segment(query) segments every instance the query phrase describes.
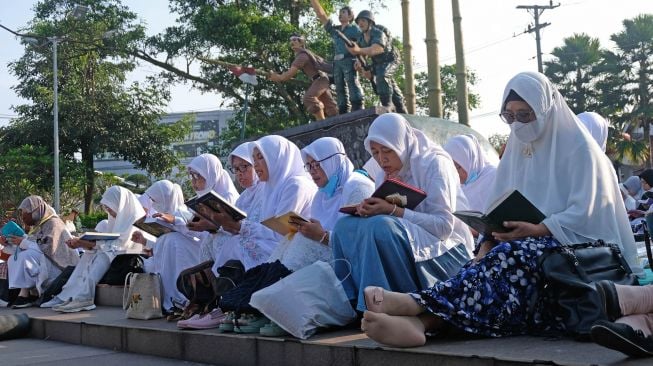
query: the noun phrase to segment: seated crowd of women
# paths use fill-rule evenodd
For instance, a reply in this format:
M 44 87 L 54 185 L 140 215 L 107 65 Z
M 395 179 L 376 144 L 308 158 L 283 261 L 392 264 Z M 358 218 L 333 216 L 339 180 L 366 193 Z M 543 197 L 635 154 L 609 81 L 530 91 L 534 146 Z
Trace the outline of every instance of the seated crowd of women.
M 361 327 L 372 339 L 392 346 L 415 346 L 425 343 L 425 334 L 452 328 L 479 335 L 501 336 L 559 329 L 558 317 L 532 301 L 542 285 L 537 259 L 546 248 L 598 240 L 619 243 L 635 274 L 642 275 L 616 176 L 607 157 L 547 78 L 540 73 L 518 73 L 506 86 L 500 111 L 511 132 L 501 161 L 484 150 L 473 135 L 454 136 L 442 147 L 411 126 L 401 114 L 382 114 L 371 123 L 364 145 L 374 159 L 366 165 L 377 175 L 368 177 L 355 169 L 340 141 L 331 137 L 320 138 L 301 150 L 286 138 L 272 134 L 239 146 L 227 157 L 230 168 L 242 189 L 240 195 L 216 156 L 201 154 L 187 166 L 193 188 L 198 196 L 213 190 L 248 214 L 240 222 L 223 213 L 211 214 L 211 220 L 198 218 L 185 206 L 180 187 L 166 180 L 154 183 L 139 199 L 128 190 L 114 185 L 105 192 L 100 203 L 110 216 L 101 231 L 121 233 L 117 240 L 91 242 L 71 237 L 52 209 L 37 196 L 27 197 L 20 207 L 23 221 L 32 228 L 25 237 L 8 239 L 17 259 L 9 261 L 10 286 L 22 289 L 18 304 L 27 304 L 29 288 L 40 289 L 68 264 L 77 266 L 60 294 L 42 305 L 64 313 L 94 309 L 95 286 L 120 251 L 142 245 L 152 253 L 145 263 L 145 270 L 162 275 L 164 309 L 184 306 L 188 301 L 175 285 L 182 270 L 212 259 L 214 272 L 229 260 L 238 259 L 246 270 L 277 260 L 292 272 L 319 260 L 331 261 L 353 307 L 363 315 Z M 485 235 L 474 232 L 452 213 L 459 210 L 485 210 L 496 200 L 516 188 L 547 216 L 539 225 L 520 221 L 504 222 L 510 232 Z M 370 195 L 386 178 L 394 178 L 427 192 L 426 198 L 412 210 Z M 310 222 L 293 222 L 298 233 L 284 237 L 261 223 L 265 219 L 292 211 L 309 218 Z M 219 309 L 178 322 L 182 328 L 211 328 L 235 322 Z M 176 231 L 154 238 L 139 231 L 132 224 L 147 214 L 175 226 Z M 339 207 L 357 203 L 357 215 L 340 214 Z M 245 318 L 235 324 L 266 326 L 260 319 Z M 85 250 L 80 260 L 76 254 L 76 248 Z

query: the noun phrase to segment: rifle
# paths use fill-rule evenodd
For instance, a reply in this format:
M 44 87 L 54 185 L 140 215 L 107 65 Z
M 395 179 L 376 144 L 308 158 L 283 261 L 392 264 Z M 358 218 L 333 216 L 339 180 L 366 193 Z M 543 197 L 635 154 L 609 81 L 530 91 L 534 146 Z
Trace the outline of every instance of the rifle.
M 355 43 L 339 30 L 337 29 L 333 29 L 336 33 L 343 41 L 347 47 L 354 47 Z M 355 55 L 356 59 L 360 64 L 365 71 L 370 71 L 372 68 L 372 66 L 367 64 L 363 56 L 359 55 Z M 374 91 L 376 92 L 376 84 L 373 73 L 372 74 L 371 78 L 368 79 L 370 82 Z

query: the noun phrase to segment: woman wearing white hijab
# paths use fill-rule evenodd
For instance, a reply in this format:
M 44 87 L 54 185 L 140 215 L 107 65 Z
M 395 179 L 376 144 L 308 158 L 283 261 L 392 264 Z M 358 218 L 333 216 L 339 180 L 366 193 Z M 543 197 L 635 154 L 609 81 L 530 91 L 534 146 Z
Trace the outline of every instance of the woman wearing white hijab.
M 623 184 L 627 189 L 631 197 L 632 197 L 637 201 L 641 198 L 645 191 L 642 186 L 641 182 L 641 178 L 635 175 L 628 178 Z
M 111 263 L 118 252 L 129 249 L 138 249 L 141 245 L 130 241 L 134 230 L 133 223 L 145 215 L 145 212 L 133 193 L 125 188 L 117 186 L 112 186 L 107 189 L 103 195 L 100 203 L 108 214 L 107 232 L 119 233 L 120 237 L 115 240 L 99 240 L 94 242 L 73 238 L 68 241 L 68 245 L 72 248 L 85 248 L 83 256 L 60 293 L 51 300 L 41 306 L 43 307 L 53 307 L 54 310 L 64 312 L 76 312 L 94 309 L 95 287 L 109 268 Z
M 143 194 L 150 202 L 154 213 L 147 214 L 172 224 L 175 231 L 160 236 L 153 242 L 145 241 L 142 233 L 136 231 L 131 239 L 152 249 L 152 256 L 144 261 L 144 268 L 146 272 L 160 274 L 163 287 L 162 305 L 165 310 L 171 310 L 175 304 L 184 304 L 189 300 L 177 289 L 176 282 L 179 274 L 185 269 L 199 264 L 200 239 L 196 236 L 197 232 L 189 231 L 180 212 L 185 212 L 183 193 L 180 186 L 167 180 L 160 180 L 151 185 Z M 174 221 L 169 218 L 174 217 Z
M 342 142 L 332 137 L 324 137 L 316 140 L 301 151 L 305 168 L 311 176 L 318 189 L 313 199 L 311 207 L 310 223 L 296 222 L 298 233 L 290 238 L 283 239 L 270 257 L 269 262 L 280 260 L 289 270 L 296 271 L 318 260 L 327 261 L 332 258 L 331 249 L 329 245 L 329 238 L 337 220 L 345 214 L 339 212 L 340 207 L 358 203 L 372 194 L 374 190 L 374 182 L 362 174 L 355 172 L 353 164 L 347 156 Z
M 452 215 L 454 211 L 467 208 L 465 198 L 461 190 L 453 162 L 445 151 L 426 137 L 422 132 L 411 127 L 400 114 L 388 113 L 376 118 L 370 127 L 364 145 L 382 169 L 382 174 L 376 177 L 375 181 L 378 187 L 386 178 L 393 177 L 427 192 L 427 197 L 413 210 L 401 208 L 379 198 L 368 198 L 357 207 L 361 217 L 349 216 L 339 220 L 333 232 L 331 243 L 335 259 L 345 258 L 351 263 L 351 276 L 347 276 L 350 267 L 341 261 L 335 261 L 335 273 L 343 280 L 343 286 L 350 300 L 357 303 L 356 307 L 360 312 L 365 310 L 363 291 L 367 285 L 377 285 L 390 290 L 403 291 L 414 291 L 428 287 L 438 280 L 444 280 L 457 271 L 461 265 L 469 260 L 474 241 L 467 226 Z
M 24 224 L 32 228 L 24 237 L 15 237 L 7 239 L 16 245 L 7 248 L 6 250 L 12 249 L 12 255 L 7 262 L 8 272 L 9 288 L 19 288 L 20 292 L 13 304 L 13 308 L 23 308 L 33 305 L 29 299 L 29 290 L 35 287 L 40 295 L 44 286 L 59 275 L 63 269 L 69 266 L 75 266 L 80 259 L 76 252 L 64 243 L 72 236 L 54 210 L 39 196 L 32 195 L 24 199 L 18 209 Z
M 624 256 L 636 274 L 643 274 L 636 260 L 634 240 L 617 187 L 616 177 L 609 160 L 578 122 L 561 95 L 544 75 L 534 72 L 519 73 L 508 82 L 503 97 L 502 116 L 512 129 L 506 149 L 497 171 L 498 178 L 490 192 L 488 203 L 516 188 L 547 216 L 539 225 L 515 220 L 504 225 L 513 230 L 507 233 L 492 233 L 494 239 L 483 242 L 475 259 L 450 279 L 422 292 L 410 294 L 394 293 L 371 287 L 364 292 L 371 309 L 365 313 L 362 328 L 372 339 L 385 344 L 408 347 L 425 344 L 425 331 L 436 331 L 446 324 L 473 334 L 489 336 L 507 336 L 545 329 L 560 329 L 559 320 L 540 302 L 534 303 L 542 278 L 537 259 L 544 249 L 564 244 L 569 245 L 602 239 L 609 243 L 622 243 Z
M 223 230 L 233 235 L 235 239 L 227 240 L 219 239 L 214 241 L 212 249 L 212 256 L 215 262 L 214 271 L 230 259 L 239 259 L 247 270 L 266 261 L 283 237 L 260 223 L 267 218 L 284 214 L 293 211 L 303 216 L 310 216 L 310 205 L 315 194 L 316 188 L 304 170 L 300 152 L 296 145 L 281 136 L 268 135 L 249 145 L 253 166 L 258 178 L 263 183 L 260 193 L 260 208 L 252 215 L 248 212 L 248 218 L 236 222 L 227 214 L 218 214 L 213 218 L 221 224 Z
M 606 147 L 608 135 L 608 121 L 603 117 L 595 112 L 583 112 L 577 115 L 577 116 L 592 137 L 598 144 L 601 148 L 604 153 L 606 151 Z
M 469 209 L 482 212 L 486 206 L 487 191 L 493 185 L 496 173 L 496 169 L 499 161 L 498 157 L 489 155 L 484 152 L 479 142 L 475 136 L 469 134 L 450 137 L 442 148 L 451 156 L 458 172 L 463 191 L 467 199 Z
M 228 173 L 223 169 L 220 161 L 215 155 L 206 153 L 195 157 L 187 167 L 192 180 L 205 180 L 204 188 L 200 190 L 196 190 L 197 195 L 200 196 L 212 190 L 219 194 L 232 204 L 238 199 L 239 195 Z

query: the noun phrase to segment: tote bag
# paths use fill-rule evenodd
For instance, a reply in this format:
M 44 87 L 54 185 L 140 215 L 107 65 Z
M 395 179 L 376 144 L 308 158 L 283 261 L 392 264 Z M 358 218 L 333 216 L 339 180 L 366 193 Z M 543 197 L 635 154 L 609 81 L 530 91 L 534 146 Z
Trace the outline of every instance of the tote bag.
M 123 309 L 126 310 L 126 317 L 128 318 L 145 320 L 159 318 L 163 317 L 161 299 L 161 282 L 160 275 L 156 273 L 128 273 L 125 279 L 125 283 L 123 293 Z
M 318 327 L 343 326 L 356 319 L 356 313 L 352 307 L 341 283 L 330 264 L 322 261 L 318 261 L 293 273 L 270 286 L 262 289 L 252 294 L 250 304 L 285 330 L 297 338 L 306 339 L 314 334 Z

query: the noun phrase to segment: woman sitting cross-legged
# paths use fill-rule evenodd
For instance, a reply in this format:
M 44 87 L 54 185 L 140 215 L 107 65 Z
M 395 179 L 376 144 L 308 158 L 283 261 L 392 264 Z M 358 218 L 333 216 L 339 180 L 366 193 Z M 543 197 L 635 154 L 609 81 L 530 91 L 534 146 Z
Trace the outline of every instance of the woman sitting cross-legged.
M 385 178 L 393 177 L 427 192 L 427 197 L 413 210 L 400 207 L 380 198 L 366 198 L 358 207 L 359 216 L 345 216 L 337 222 L 330 241 L 335 259 L 344 259 L 350 263 L 351 267 L 344 261 L 335 261 L 335 272 L 343 281 L 345 291 L 357 310 L 364 311 L 363 290 L 372 285 L 403 292 L 414 291 L 429 287 L 439 280 L 445 280 L 469 260 L 473 245 L 473 240 L 469 228 L 452 214 L 455 210 L 466 209 L 466 200 L 461 190 L 453 162 L 448 154 L 440 147 L 428 139 L 422 132 L 411 127 L 400 114 L 388 113 L 377 117 L 369 128 L 368 135 L 364 142 L 365 146 L 382 169 L 382 174 L 375 179 L 377 186 L 383 183 Z
M 76 251 L 68 247 L 65 242 L 72 237 L 64 223 L 56 214 L 53 208 L 46 203 L 40 196 L 33 195 L 24 199 L 18 209 L 24 224 L 32 228 L 25 237 L 11 237 L 7 239 L 15 246 L 9 246 L 4 250 L 13 250 L 11 258 L 7 261 L 8 271 L 9 288 L 19 288 L 20 292 L 12 307 L 21 308 L 32 306 L 32 302 L 29 297 L 29 290 L 35 288 L 40 295 L 48 284 L 60 274 L 62 270 L 68 266 L 74 266 L 79 262 L 79 257 Z
M 121 234 L 117 240 L 109 240 L 87 241 L 76 237 L 68 240 L 67 245 L 72 248 L 81 248 L 85 250 L 81 259 L 60 293 L 47 303 L 41 305 L 45 307 L 52 307 L 55 311 L 68 312 L 76 312 L 94 309 L 95 287 L 109 268 L 113 260 L 120 251 L 127 249 L 137 249 L 141 245 L 131 241 L 132 234 L 135 229 L 132 224 L 146 214 L 133 192 L 118 186 L 111 186 L 104 192 L 100 203 L 109 216 L 106 228 L 107 232 Z
M 542 284 L 542 274 L 536 258 L 547 248 L 599 240 L 622 244 L 622 252 L 635 274 L 642 275 L 642 269 L 637 263 L 635 245 L 618 189 L 613 167 L 600 148 L 582 128 L 560 94 L 546 77 L 538 72 L 519 73 L 509 81 L 504 93 L 501 115 L 510 126 L 511 132 L 505 153 L 498 167 L 496 180 L 489 193 L 488 204 L 514 189 L 518 190 L 547 216 L 540 224 L 517 221 L 503 223 L 511 232 L 495 233 L 481 244 L 474 260 L 466 264 L 455 276 L 428 289 L 407 294 L 387 291 L 379 287 L 365 288 L 368 309 L 362 322 L 362 328 L 370 338 L 387 345 L 403 347 L 418 346 L 426 343 L 425 332 L 437 332 L 450 327 L 472 334 L 495 337 L 562 329 L 558 314 L 551 314 L 541 301 L 534 301 Z

